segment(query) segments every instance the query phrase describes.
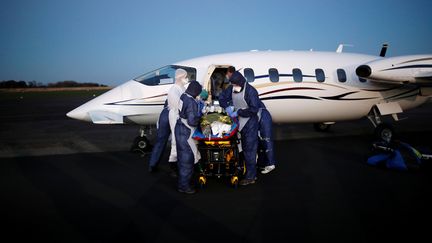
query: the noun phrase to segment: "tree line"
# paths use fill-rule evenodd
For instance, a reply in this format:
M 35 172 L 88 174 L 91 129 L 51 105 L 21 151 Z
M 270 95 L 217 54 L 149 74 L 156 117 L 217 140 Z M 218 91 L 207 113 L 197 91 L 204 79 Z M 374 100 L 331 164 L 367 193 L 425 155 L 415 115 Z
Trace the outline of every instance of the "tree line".
M 61 81 L 53 83 L 44 84 L 36 81 L 24 81 L 8 80 L 6 81 L 0 81 L 0 88 L 4 89 L 7 88 L 48 88 L 79 87 L 107 87 L 107 85 L 89 82 L 81 83 L 74 81 L 66 80 L 68 81 Z

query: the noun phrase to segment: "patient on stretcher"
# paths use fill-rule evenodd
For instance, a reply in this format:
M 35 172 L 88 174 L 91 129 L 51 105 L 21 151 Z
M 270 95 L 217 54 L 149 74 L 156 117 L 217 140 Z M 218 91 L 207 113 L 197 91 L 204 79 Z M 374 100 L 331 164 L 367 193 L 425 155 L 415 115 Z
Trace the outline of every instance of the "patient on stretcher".
M 236 133 L 238 125 L 237 122 L 233 121 L 230 117 L 223 113 L 214 112 L 216 113 L 210 113 L 206 114 L 201 118 L 200 127 L 196 131 L 192 137 L 197 140 L 206 139 L 225 139 L 230 137 Z

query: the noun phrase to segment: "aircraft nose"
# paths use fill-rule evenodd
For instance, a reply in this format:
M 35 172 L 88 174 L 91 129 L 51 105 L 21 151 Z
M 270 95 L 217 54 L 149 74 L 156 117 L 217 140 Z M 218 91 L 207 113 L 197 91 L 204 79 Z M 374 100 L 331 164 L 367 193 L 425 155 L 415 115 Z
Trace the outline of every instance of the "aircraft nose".
M 67 116 L 71 118 L 79 120 L 86 121 L 90 122 L 91 120 L 89 115 L 87 111 L 85 110 L 84 110 L 81 106 L 67 113 L 66 116 Z
M 83 104 L 75 109 L 67 113 L 66 116 L 75 119 L 94 123 L 98 123 L 111 124 L 114 122 L 118 122 L 123 121 L 123 111 L 128 112 L 127 110 L 115 104 L 125 102 L 139 98 L 143 97 L 143 93 L 142 89 L 143 85 L 135 81 L 131 80 L 104 93 Z

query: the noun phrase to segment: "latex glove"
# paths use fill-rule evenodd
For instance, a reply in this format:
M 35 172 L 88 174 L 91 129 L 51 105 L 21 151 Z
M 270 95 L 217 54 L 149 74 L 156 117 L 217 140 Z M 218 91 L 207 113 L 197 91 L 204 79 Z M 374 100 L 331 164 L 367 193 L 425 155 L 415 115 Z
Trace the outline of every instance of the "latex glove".
M 230 106 L 225 109 L 225 110 L 228 114 L 228 115 L 232 116 L 230 115 L 233 111 L 234 113 L 234 107 L 232 106 Z
M 204 114 L 209 112 L 210 111 L 210 107 L 209 106 L 205 106 L 202 110 L 203 115 Z
M 230 112 L 232 113 L 228 115 L 232 118 L 234 118 L 238 116 L 237 111 L 233 111 L 234 112 Z

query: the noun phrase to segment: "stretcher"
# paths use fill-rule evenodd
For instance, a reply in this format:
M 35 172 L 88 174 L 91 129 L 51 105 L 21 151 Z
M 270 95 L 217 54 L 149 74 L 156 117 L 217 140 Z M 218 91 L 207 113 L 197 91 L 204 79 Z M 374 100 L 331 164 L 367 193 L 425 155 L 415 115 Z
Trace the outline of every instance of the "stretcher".
M 238 129 L 238 123 L 237 119 L 234 119 L 231 129 L 228 133 L 224 133 L 222 137 L 218 136 L 204 136 L 199 127 L 193 135 L 193 139 L 198 140 L 198 149 L 201 155 L 201 159 L 198 165 L 199 168 L 198 183 L 202 189 L 205 186 L 209 177 L 215 177 L 219 178 L 224 177 L 228 177 L 231 185 L 235 188 L 238 188 L 239 179 L 245 172 L 245 166 L 243 161 L 240 157 L 239 148 L 239 140 L 237 135 Z

